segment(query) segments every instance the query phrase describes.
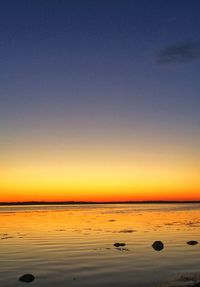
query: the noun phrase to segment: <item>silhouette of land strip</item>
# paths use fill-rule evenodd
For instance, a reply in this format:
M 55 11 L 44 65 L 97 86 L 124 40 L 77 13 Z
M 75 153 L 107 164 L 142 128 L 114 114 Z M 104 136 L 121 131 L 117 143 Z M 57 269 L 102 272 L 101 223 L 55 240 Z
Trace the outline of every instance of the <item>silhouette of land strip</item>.
M 70 205 L 93 204 L 185 204 L 183 203 L 190 204 L 200 204 L 200 203 L 199 199 L 198 201 L 193 200 L 195 201 L 99 201 L 101 202 L 93 201 L 49 201 L 32 201 L 12 202 L 0 202 L 0 206 L 17 205 Z

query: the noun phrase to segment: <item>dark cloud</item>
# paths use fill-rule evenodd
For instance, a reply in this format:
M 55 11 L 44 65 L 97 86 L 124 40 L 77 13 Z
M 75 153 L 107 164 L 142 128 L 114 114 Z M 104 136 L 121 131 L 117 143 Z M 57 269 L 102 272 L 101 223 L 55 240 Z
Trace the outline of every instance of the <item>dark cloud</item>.
M 181 43 L 169 46 L 161 50 L 160 51 L 157 56 L 157 62 L 161 65 L 179 64 L 184 63 L 191 62 L 200 59 L 200 42 L 187 42 L 185 43 Z

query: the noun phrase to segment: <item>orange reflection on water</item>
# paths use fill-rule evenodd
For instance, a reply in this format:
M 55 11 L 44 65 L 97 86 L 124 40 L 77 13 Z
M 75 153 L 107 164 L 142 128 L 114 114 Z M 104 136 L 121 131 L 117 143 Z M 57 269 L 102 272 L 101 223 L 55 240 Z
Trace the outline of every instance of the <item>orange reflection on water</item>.
M 42 206 L 0 207 L 0 267 L 2 274 L 0 278 L 0 286 L 12 287 L 16 285 L 20 274 L 33 272 L 36 276 L 38 286 L 53 286 L 57 285 L 61 287 L 67 286 L 90 286 L 154 286 L 161 281 L 166 281 L 174 275 L 198 269 L 199 263 L 199 244 L 190 247 L 186 241 L 193 240 L 200 241 L 200 204 L 194 204 L 133 204 L 99 205 Z M 161 240 L 164 244 L 164 249 L 158 253 L 152 247 L 152 243 L 156 240 Z M 113 246 L 117 242 L 122 242 L 126 244 L 124 249 L 118 249 Z M 73 278 L 77 278 L 75 285 Z M 155 275 L 155 269 L 159 271 Z
M 1 233 L 11 233 L 13 236 L 19 233 L 24 232 L 34 234 L 38 236 L 47 236 L 48 233 L 55 235 L 61 232 L 69 237 L 76 234 L 79 236 L 93 233 L 108 236 L 108 234 L 117 233 L 117 238 L 133 233 L 135 237 L 138 232 L 140 234 L 145 232 L 154 233 L 158 231 L 161 233 L 167 233 L 167 230 L 180 230 L 180 232 L 184 232 L 186 230 L 191 230 L 200 225 L 200 211 L 197 209 L 191 210 L 189 209 L 185 210 L 184 205 L 167 205 L 158 205 L 124 204 L 109 205 L 96 205 L 48 206 L 41 206 L 1 207 L 0 210 Z M 176 206 L 180 206 L 184 208 L 176 210 Z

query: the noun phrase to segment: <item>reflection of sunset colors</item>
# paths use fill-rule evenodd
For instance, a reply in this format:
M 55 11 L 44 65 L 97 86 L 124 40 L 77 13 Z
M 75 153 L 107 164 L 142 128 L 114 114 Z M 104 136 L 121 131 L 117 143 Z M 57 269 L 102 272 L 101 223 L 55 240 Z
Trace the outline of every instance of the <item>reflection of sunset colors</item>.
M 179 1 L 163 1 L 162 5 L 157 1 L 111 1 L 45 1 L 12 1 L 12 13 L 10 6 L 6 1 L 1 5 L 0 14 L 1 40 L 0 50 L 1 54 L 0 121 L 0 201 L 90 201 L 165 200 L 200 200 L 200 120 L 199 73 L 200 43 L 199 32 L 200 22 L 198 1 L 183 1 L 181 10 Z
M 169 282 L 169 278 L 173 278 L 172 271 L 176 274 L 186 274 L 176 286 L 191 286 L 191 274 L 199 274 L 199 244 L 190 247 L 187 242 L 193 240 L 200 242 L 199 226 L 200 210 L 200 204 L 182 204 L 106 204 L 42 205 L 0 206 L 0 239 L 1 267 L 0 286 L 17 286 L 17 278 L 28 271 L 35 276 L 35 286 L 62 287 L 67 286 L 71 287 L 78 286 L 98 287 L 107 286 L 166 286 L 159 282 Z M 160 239 L 165 246 L 159 253 L 152 247 L 152 243 Z M 117 247 L 120 242 L 124 246 Z M 137 278 L 140 278 L 140 283 L 136 282 Z
M 187 229 L 199 236 L 196 224 L 198 224 L 198 219 L 200 215 L 200 211 L 193 206 L 185 209 L 189 205 L 175 205 L 163 204 L 161 207 L 156 204 L 147 205 L 145 204 L 132 205 L 128 204 L 124 205 L 119 204 L 113 205 L 105 204 L 107 205 L 86 205 L 82 206 L 78 205 L 34 206 L 0 207 L 0 216 L 1 224 L 0 231 L 8 232 L 11 231 L 13 236 L 24 231 L 35 233 L 39 238 L 42 229 L 43 235 L 49 237 L 49 233 L 54 236 L 62 240 L 61 234 L 65 236 L 64 241 L 69 240 L 73 245 L 73 241 L 70 241 L 71 237 L 76 234 L 80 235 L 87 231 L 95 234 L 103 238 L 109 236 L 113 246 L 113 234 L 122 241 L 125 236 L 132 244 L 136 237 L 149 231 L 142 239 L 148 241 L 148 236 L 152 237 L 156 235 L 155 226 L 159 228 L 159 235 L 164 234 L 171 237 L 169 230 L 177 231 L 177 227 L 184 226 L 184 228 L 176 234 L 177 238 L 191 238 L 187 233 Z M 93 240 L 94 238 L 89 234 L 88 239 Z M 126 230 L 130 230 L 134 234 L 129 234 Z M 175 233 L 173 239 L 175 241 Z M 193 228 L 190 227 L 194 224 Z

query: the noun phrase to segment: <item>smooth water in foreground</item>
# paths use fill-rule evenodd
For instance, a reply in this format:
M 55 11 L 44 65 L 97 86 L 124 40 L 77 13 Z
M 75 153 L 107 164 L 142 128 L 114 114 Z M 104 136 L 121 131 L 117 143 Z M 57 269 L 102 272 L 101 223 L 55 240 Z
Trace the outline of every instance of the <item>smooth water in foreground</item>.
M 85 287 L 111 286 L 120 287 L 126 286 L 137 287 L 151 287 L 187 272 L 200 272 L 200 244 L 192 246 L 185 243 L 190 240 L 200 241 L 200 204 L 115 204 L 95 205 L 15 206 L 0 207 L 0 287 L 16 287 L 28 285 L 17 280 L 20 276 L 26 273 L 32 273 L 35 277 L 35 281 L 28 283 L 32 286 Z M 162 251 L 155 251 L 151 245 L 156 240 L 161 240 L 165 246 Z M 117 249 L 112 245 L 117 242 L 127 243 L 124 249 Z

